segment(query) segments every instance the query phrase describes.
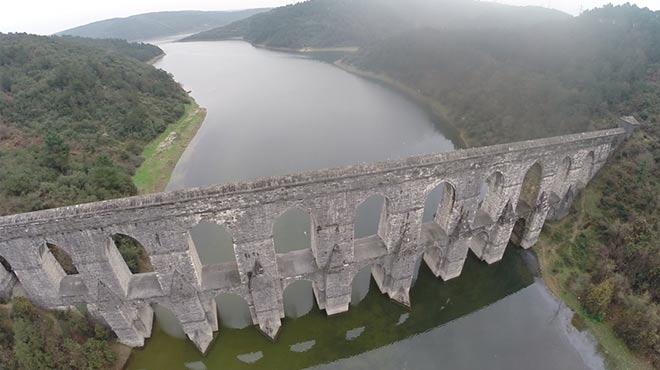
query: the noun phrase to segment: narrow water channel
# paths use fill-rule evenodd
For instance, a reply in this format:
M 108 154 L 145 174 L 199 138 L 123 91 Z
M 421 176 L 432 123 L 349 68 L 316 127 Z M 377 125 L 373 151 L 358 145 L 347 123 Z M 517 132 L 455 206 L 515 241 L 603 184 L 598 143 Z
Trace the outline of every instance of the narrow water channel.
M 181 329 L 166 310 L 156 307 L 158 325 L 145 348 L 134 352 L 128 367 L 132 369 L 206 368 L 251 369 L 299 369 L 316 366 L 323 368 L 435 369 L 448 358 L 447 368 L 460 368 L 461 358 L 476 368 L 525 368 L 512 366 L 521 363 L 534 364 L 538 368 L 589 368 L 561 328 L 561 323 L 551 320 L 557 302 L 540 293 L 517 250 L 511 248 L 500 263 L 489 267 L 471 256 L 462 276 L 449 282 L 438 280 L 422 265 L 412 293 L 413 310 L 408 311 L 393 303 L 380 294 L 371 279 L 369 270 L 362 271 L 354 281 L 351 308 L 348 313 L 329 318 L 316 308 L 310 283 L 295 284 L 285 290 L 285 319 L 277 343 L 268 342 L 251 324 L 245 301 L 235 296 L 221 296 L 217 298 L 222 327 L 218 337 L 205 358 L 183 336 Z M 419 106 L 393 91 L 340 70 L 329 64 L 293 55 L 257 49 L 246 43 L 232 42 L 168 43 L 159 45 L 168 53 L 156 66 L 172 73 L 208 112 L 205 123 L 178 163 L 168 190 L 279 175 L 307 170 L 453 150 L 455 146 L 442 133 L 441 125 Z M 309 248 L 309 216 L 304 210 L 292 209 L 276 219 L 273 232 L 277 253 Z M 227 262 L 234 259 L 231 236 L 221 225 L 201 224 L 191 232 L 203 264 Z M 356 236 L 368 236 L 376 232 L 383 200 L 376 197 L 367 200 L 357 209 Z M 449 330 L 442 325 L 463 316 L 461 322 L 470 330 Z M 522 347 L 524 362 L 515 362 L 511 351 L 516 346 Z M 405 353 L 414 347 L 415 358 L 407 362 Z M 498 325 L 496 332 L 482 323 Z M 501 345 L 488 346 L 493 341 Z

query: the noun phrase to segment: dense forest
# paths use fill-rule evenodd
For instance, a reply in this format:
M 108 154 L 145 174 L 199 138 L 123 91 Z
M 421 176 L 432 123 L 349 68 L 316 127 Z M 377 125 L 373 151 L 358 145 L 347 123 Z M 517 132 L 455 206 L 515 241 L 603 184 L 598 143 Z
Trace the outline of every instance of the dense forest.
M 115 362 L 116 356 L 109 343 L 112 335 L 106 328 L 96 322 L 90 317 L 77 311 L 58 311 L 51 315 L 36 307 L 25 298 L 15 298 L 12 305 L 0 305 L 0 369 L 27 369 L 31 370 L 50 369 L 93 369 L 98 370 L 111 368 Z
M 62 31 L 57 35 L 65 35 L 85 37 L 100 39 L 147 40 L 172 36 L 195 33 L 221 26 L 243 19 L 269 9 L 250 9 L 237 11 L 172 11 L 141 14 L 123 18 L 116 18 L 99 21 Z
M 630 6 L 603 8 L 584 13 L 580 17 L 518 29 L 495 28 L 491 29 L 444 30 L 424 29 L 409 31 L 363 49 L 355 55 L 347 57 L 344 61 L 358 68 L 381 74 L 414 88 L 437 101 L 446 108 L 452 122 L 462 130 L 472 145 L 483 145 L 583 131 L 609 125 L 620 115 L 636 114 L 643 120 L 648 119 L 652 101 L 646 99 L 657 99 L 657 84 L 651 83 L 660 68 L 660 16 L 656 13 Z
M 364 46 L 411 29 L 423 27 L 454 28 L 483 28 L 495 26 L 512 27 L 534 24 L 551 20 L 565 19 L 569 16 L 557 11 L 536 7 L 516 7 L 470 0 L 442 0 L 438 1 L 420 0 L 313 0 L 274 9 L 228 25 L 190 36 L 182 41 L 216 40 L 240 38 L 255 44 L 271 47 L 296 49 L 347 46 Z
M 614 126 L 618 117 L 632 114 L 645 123 L 644 127 L 622 147 L 585 192 L 568 220 L 549 226 L 544 235 L 557 259 L 545 274 L 557 277 L 563 290 L 575 297 L 590 321 L 609 323 L 610 330 L 635 351 L 660 366 L 660 245 L 658 203 L 660 176 L 658 172 L 660 105 L 660 13 L 630 5 L 607 6 L 573 17 L 537 8 L 518 8 L 472 1 L 312 0 L 307 2 L 280 8 L 213 30 L 193 36 L 187 40 L 241 38 L 258 45 L 295 49 L 355 46 L 359 50 L 339 57 L 337 64 L 399 87 L 432 103 L 436 112 L 458 129 L 468 146 L 486 145 L 583 131 Z
M 169 74 L 144 63 L 164 53 L 159 47 L 146 44 L 133 44 L 120 40 L 98 40 L 75 37 L 46 37 L 21 34 L 0 34 L 0 169 L 0 214 L 9 214 L 132 195 L 137 192 L 131 176 L 143 160 L 140 156 L 145 145 L 181 117 L 189 100 L 188 96 Z M 24 299 L 14 298 L 8 302 L 0 302 L 0 369 L 105 369 L 113 366 L 116 355 L 111 346 L 113 335 L 85 314 L 77 311 L 49 312 L 37 308 Z M 139 247 L 131 240 L 114 240 L 132 272 L 150 269 Z M 65 269 L 74 267 L 70 262 L 55 253 L 55 257 Z
M 44 37 L 19 34 L 0 35 L 0 167 L 4 169 L 0 175 L 0 214 L 9 214 L 135 194 L 135 188 L 130 177 L 142 160 L 140 156 L 143 146 L 181 116 L 188 99 L 184 91 L 167 73 L 134 59 L 146 60 L 163 53 L 157 47 L 141 44 L 129 44 L 124 41 L 98 41 L 78 38 Z

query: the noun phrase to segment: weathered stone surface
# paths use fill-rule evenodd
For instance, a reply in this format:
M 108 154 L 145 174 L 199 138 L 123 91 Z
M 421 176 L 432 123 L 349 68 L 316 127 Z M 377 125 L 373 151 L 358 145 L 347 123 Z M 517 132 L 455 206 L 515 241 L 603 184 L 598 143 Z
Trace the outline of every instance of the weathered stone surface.
M 17 281 L 15 275 L 5 269 L 0 265 L 0 299 L 6 299 L 10 297 L 12 290 L 15 285 Z
M 152 304 L 161 304 L 173 312 L 189 337 L 203 353 L 209 345 L 218 326 L 214 296 L 231 292 L 246 299 L 254 323 L 268 336 L 275 339 L 284 316 L 283 291 L 293 280 L 312 280 L 317 303 L 331 315 L 349 310 L 352 280 L 360 269 L 369 266 L 380 290 L 402 304 L 411 305 L 409 293 L 418 262 L 422 257 L 434 273 L 446 280 L 459 276 L 469 249 L 489 264 L 500 260 L 513 233 L 525 249 L 535 244 L 546 218 L 565 215 L 578 191 L 594 176 L 617 145 L 629 136 L 636 123 L 628 117 L 621 122 L 622 128 L 408 158 L 401 160 L 308 172 L 247 182 L 176 191 L 61 208 L 0 218 L 0 254 L 12 268 L 0 269 L 0 295 L 8 293 L 17 278 L 33 301 L 47 307 L 62 307 L 75 303 L 86 303 L 94 315 L 105 322 L 126 345 L 141 346 L 151 333 Z M 236 262 L 202 267 L 189 231 L 202 220 L 223 225 L 232 233 Z M 292 206 L 308 211 L 312 217 L 311 249 L 276 255 L 272 234 L 274 219 Z M 375 193 L 385 196 L 386 202 L 377 235 L 355 240 L 354 225 L 358 204 Z M 147 274 L 131 274 L 111 239 L 114 234 L 128 235 L 143 244 L 155 271 Z M 526 172 L 537 162 L 542 168 L 538 197 L 533 205 L 517 204 Z M 425 201 L 432 189 L 444 185 L 445 195 L 432 223 L 421 224 Z M 70 254 L 79 274 L 67 276 L 48 250 L 45 243 L 56 243 Z M 490 187 L 489 195 L 480 203 L 480 185 L 488 180 Z M 513 225 L 524 225 L 517 233 Z

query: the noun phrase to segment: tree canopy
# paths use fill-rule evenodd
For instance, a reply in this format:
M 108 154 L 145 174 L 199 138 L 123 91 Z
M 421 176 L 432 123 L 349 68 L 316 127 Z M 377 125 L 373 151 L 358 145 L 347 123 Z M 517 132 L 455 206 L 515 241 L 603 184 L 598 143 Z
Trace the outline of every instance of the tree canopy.
M 97 40 L 69 37 L 46 37 L 21 34 L 0 34 L 0 169 L 0 215 L 131 195 L 136 192 L 130 176 L 141 162 L 140 153 L 145 143 L 156 136 L 183 114 L 188 97 L 181 87 L 166 73 L 142 62 L 163 53 L 157 46 L 143 44 L 132 44 L 118 40 Z

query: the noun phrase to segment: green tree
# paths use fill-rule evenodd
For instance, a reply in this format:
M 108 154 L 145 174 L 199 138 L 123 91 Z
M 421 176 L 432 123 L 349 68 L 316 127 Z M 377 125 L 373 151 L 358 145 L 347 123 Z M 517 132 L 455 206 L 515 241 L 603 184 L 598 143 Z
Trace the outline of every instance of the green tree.
M 585 307 L 591 314 L 602 319 L 607 313 L 614 291 L 614 286 L 613 282 L 609 280 L 606 280 L 596 285 L 591 287 L 587 293 L 584 303 Z
M 11 92 L 13 84 L 13 82 L 11 78 L 8 73 L 3 73 L 0 77 L 0 90 L 4 92 Z
M 14 347 L 14 351 L 17 363 L 21 369 L 32 369 L 36 370 L 45 369 L 53 369 L 54 365 L 51 354 L 44 351 L 45 343 L 45 339 L 33 323 L 21 318 L 14 321 L 13 325 Z
M 118 167 L 113 162 L 108 156 L 102 155 L 95 162 L 91 168 L 88 175 L 90 190 L 100 199 L 107 199 L 136 194 L 137 191 L 130 177 Z
M 625 310 L 622 311 L 622 315 L 615 321 L 614 327 L 617 333 L 631 348 L 653 354 L 660 344 L 660 307 L 656 304 L 650 302 L 648 295 L 642 296 L 629 295 L 625 299 L 624 304 Z
M 46 135 L 44 142 L 44 161 L 45 165 L 62 173 L 66 172 L 69 162 L 70 149 L 61 136 L 52 132 Z

